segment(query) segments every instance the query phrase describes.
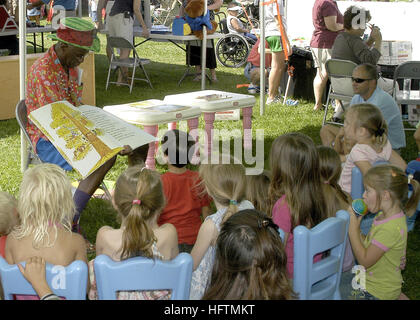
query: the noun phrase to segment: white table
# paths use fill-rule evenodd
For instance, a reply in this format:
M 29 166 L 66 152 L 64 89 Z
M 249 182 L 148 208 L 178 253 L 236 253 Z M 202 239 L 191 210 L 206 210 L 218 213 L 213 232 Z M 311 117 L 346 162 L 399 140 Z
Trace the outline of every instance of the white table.
M 201 114 L 202 110 L 198 107 L 190 106 L 170 105 L 164 101 L 152 99 L 153 100 L 148 100 L 119 105 L 106 106 L 102 109 L 118 117 L 123 120 L 136 125 L 142 125 L 145 131 L 156 137 L 158 132 L 158 125 L 168 123 L 170 129 L 176 128 L 176 122 L 183 120 L 187 120 L 189 131 L 194 133 L 196 143 L 198 140 L 198 135 L 195 133 L 198 127 L 198 118 Z M 146 165 L 148 168 L 155 169 L 155 155 L 159 142 L 150 142 L 146 161 Z M 198 148 L 196 147 L 192 163 L 198 163 L 199 159 Z
M 158 33 L 150 32 L 149 37 L 137 43 L 134 42 L 134 46 L 136 47 L 148 41 L 165 42 L 170 42 L 187 53 L 188 45 L 192 45 L 201 46 L 203 41 L 199 39 L 194 35 L 187 35 L 183 36 L 179 35 L 174 35 L 170 32 L 164 33 Z M 177 84 L 180 85 L 185 78 L 190 75 L 195 75 L 195 73 L 189 73 L 191 67 L 190 62 L 191 61 L 187 61 L 187 67 L 183 75 Z M 142 33 L 142 27 L 134 27 L 134 39 L 138 37 L 143 38 Z M 217 32 L 207 36 L 207 40 L 212 40 L 220 38 L 225 35 Z M 108 30 L 101 30 L 99 33 L 108 34 Z M 213 47 L 213 41 L 207 41 L 207 46 L 212 45 Z M 183 47 L 179 44 L 183 44 L 187 45 L 187 49 Z M 207 76 L 210 82 L 211 82 L 211 78 Z M 188 57 L 190 56 L 188 53 Z
M 26 34 L 33 34 L 33 42 L 29 41 L 26 41 L 34 46 L 34 53 L 37 53 L 37 49 L 36 35 L 37 33 L 41 33 L 41 44 L 39 47 L 41 48 L 41 52 L 45 51 L 44 44 L 44 33 L 47 32 L 53 32 L 57 30 L 51 26 L 47 26 L 43 27 L 30 27 L 26 28 Z M 0 36 L 5 36 L 16 35 L 20 34 L 18 29 L 9 29 L 9 30 L 1 32 L 0 31 Z
M 397 92 L 396 96 L 396 100 L 398 104 L 403 104 L 416 105 L 420 104 L 420 90 L 410 90 L 410 91 L 409 95 L 404 95 L 404 92 L 401 90 Z
M 198 107 L 202 110 L 204 117 L 205 125 L 205 129 L 207 137 L 207 155 L 211 155 L 214 123 L 215 117 L 215 112 L 239 109 L 242 109 L 244 138 L 244 149 L 252 149 L 252 109 L 255 104 L 256 100 L 254 96 L 250 95 L 227 92 L 214 90 L 204 90 L 200 91 L 165 96 L 164 102 L 172 104 L 179 104 L 181 101 L 183 105 Z

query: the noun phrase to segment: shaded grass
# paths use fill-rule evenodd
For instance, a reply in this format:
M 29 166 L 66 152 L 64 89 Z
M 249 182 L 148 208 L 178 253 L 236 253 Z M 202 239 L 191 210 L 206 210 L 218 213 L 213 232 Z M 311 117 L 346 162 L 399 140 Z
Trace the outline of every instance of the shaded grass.
M 151 64 L 145 66 L 155 89 L 151 89 L 146 83 L 136 81 L 131 96 L 128 87 L 117 87 L 112 84 L 106 92 L 105 87 L 108 65 L 105 49 L 106 42 L 104 35 L 99 35 L 101 42 L 101 52 L 95 56 L 96 80 L 96 98 L 98 107 L 149 99 L 163 99 L 165 95 L 201 90 L 201 83 L 191 81 L 192 77 L 187 77 L 179 87 L 178 82 L 185 70 L 185 52 L 169 43 L 148 41 L 137 48 L 139 55 L 152 60 Z M 301 132 L 311 137 L 316 144 L 320 144 L 319 131 L 321 127 L 323 112 L 312 112 L 313 102 L 299 99 L 299 105 L 295 107 L 289 107 L 278 104 L 266 108 L 264 115 L 260 116 L 259 95 L 253 111 L 253 143 L 255 156 L 255 129 L 264 129 L 264 155 L 265 169 L 269 168 L 268 161 L 271 144 L 277 136 L 290 132 Z M 0 121 L 0 189 L 11 193 L 17 196 L 19 187 L 22 177 L 20 170 L 20 139 L 19 128 L 15 119 Z M 107 200 L 91 199 L 81 218 L 81 228 L 90 242 L 95 243 L 97 232 L 101 226 L 106 225 L 118 227 L 116 212 Z M 418 220 L 414 230 L 408 235 L 407 260 L 407 265 L 403 273 L 404 282 L 403 291 L 411 299 L 420 299 L 420 224 Z M 231 69 L 219 65 L 217 69 L 218 83 L 206 84 L 206 89 L 214 89 L 232 92 L 247 93 L 246 88 L 237 89 L 235 84 L 248 83 L 243 74 L 243 68 Z M 417 155 L 417 148 L 411 132 L 407 132 L 407 147 L 402 150 L 402 157 L 407 161 L 415 159 Z M 127 166 L 127 157 L 119 157 L 116 163 L 105 178 L 115 181 L 119 175 Z M 242 121 L 216 121 L 214 125 L 215 129 L 242 130 Z M 157 171 L 164 172 L 166 168 L 157 163 Z M 159 126 L 161 134 L 167 130 L 166 124 Z M 204 120 L 200 117 L 199 128 L 204 130 Z M 181 128 L 186 128 L 186 124 L 184 120 L 180 124 Z M 46 40 L 46 49 L 53 43 Z M 77 178 L 76 173 L 70 173 L 71 178 Z M 233 141 L 231 141 L 231 151 L 233 148 Z M 28 46 L 30 53 L 33 47 Z M 89 260 L 95 257 L 91 254 Z

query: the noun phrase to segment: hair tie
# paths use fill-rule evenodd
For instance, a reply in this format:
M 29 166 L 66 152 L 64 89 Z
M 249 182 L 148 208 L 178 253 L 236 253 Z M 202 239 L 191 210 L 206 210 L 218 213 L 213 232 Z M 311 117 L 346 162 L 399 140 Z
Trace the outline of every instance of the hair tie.
M 260 228 L 264 228 L 262 227 L 266 228 L 270 223 L 271 222 L 267 219 L 263 219 L 258 221 L 258 227 Z
M 233 205 L 237 205 L 237 201 L 235 200 L 231 200 L 230 199 L 229 204 Z
M 383 128 L 378 128 L 375 132 L 375 137 L 382 136 L 385 131 Z
M 411 185 L 411 181 L 413 178 L 414 177 L 413 174 L 409 174 L 408 177 L 408 185 Z
M 132 202 L 133 206 L 135 204 L 140 205 L 141 204 L 141 200 L 137 199 L 134 199 Z

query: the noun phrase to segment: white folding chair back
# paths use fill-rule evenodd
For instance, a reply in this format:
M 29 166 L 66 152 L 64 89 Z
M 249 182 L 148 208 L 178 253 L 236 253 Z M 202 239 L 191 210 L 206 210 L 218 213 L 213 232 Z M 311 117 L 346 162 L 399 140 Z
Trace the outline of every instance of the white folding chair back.
M 405 94 L 403 90 L 397 90 L 398 83 L 397 80 L 402 79 L 411 79 L 411 86 L 413 81 L 414 80 L 420 80 L 420 61 L 408 61 L 401 64 L 396 68 L 394 72 L 393 87 L 392 91 L 393 97 L 398 105 L 403 105 L 401 104 L 410 105 L 420 105 L 420 90 L 410 90 L 410 94 Z M 416 128 L 403 128 L 408 131 L 412 131 L 416 130 Z
M 326 63 L 326 68 L 329 79 L 331 83 L 329 90 L 325 107 L 325 111 L 323 121 L 323 125 L 327 124 L 326 123 L 343 125 L 341 123 L 330 121 L 325 121 L 328 113 L 328 108 L 331 100 L 335 99 L 340 101 L 344 108 L 344 102 L 349 103 L 354 95 L 352 85 L 352 80 L 351 80 L 353 69 L 358 65 L 351 61 L 345 60 L 333 59 L 329 59 Z

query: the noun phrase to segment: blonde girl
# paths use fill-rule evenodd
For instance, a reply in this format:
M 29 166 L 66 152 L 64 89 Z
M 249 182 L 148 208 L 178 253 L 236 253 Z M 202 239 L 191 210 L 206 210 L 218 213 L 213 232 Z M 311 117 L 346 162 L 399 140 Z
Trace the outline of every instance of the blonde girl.
M 325 190 L 325 184 L 321 182 L 318 152 L 313 142 L 308 136 L 298 133 L 291 133 L 280 136 L 273 142 L 270 153 L 270 161 L 272 177 L 269 192 L 272 208 L 271 212 L 273 221 L 285 232 L 285 248 L 287 256 L 287 269 L 289 278 L 293 278 L 293 260 L 294 256 L 293 243 L 293 230 L 296 226 L 301 225 L 311 228 L 323 221 L 329 215 L 326 209 Z M 321 260 L 322 254 L 315 255 L 315 261 Z
M 247 184 L 246 193 L 246 199 L 250 201 L 254 206 L 256 210 L 266 213 L 268 215 L 270 215 L 270 210 L 271 210 L 268 192 L 271 180 L 271 174 L 268 170 L 264 170 L 261 174 L 257 175 L 246 175 L 246 186 Z
M 246 190 L 245 168 L 240 164 L 230 159 L 230 164 L 203 164 L 200 166 L 199 173 L 201 179 L 209 196 L 213 199 L 217 209 L 217 212 L 207 217 L 201 226 L 198 234 L 196 242 L 191 252 L 194 263 L 194 270 L 191 283 L 190 298 L 195 300 L 201 299 L 208 284 L 212 269 L 215 253 L 215 244 L 222 225 L 228 218 L 240 210 L 249 209 L 253 209 L 253 205 L 249 201 L 245 200 Z
M 6 192 L 0 191 L 0 256 L 5 257 L 5 247 L 7 236 L 12 230 L 14 226 L 19 223 L 19 219 L 17 211 L 17 201 L 15 197 Z
M 347 140 L 356 142 L 346 159 L 339 182 L 340 187 L 347 193 L 351 193 L 351 174 L 352 170 L 356 165 L 361 171 L 363 175 L 371 168 L 373 163 L 379 161 L 388 161 L 405 171 L 406 163 L 396 152 L 392 150 L 392 146 L 387 138 L 388 131 L 388 127 L 379 108 L 371 104 L 358 104 L 350 107 L 345 114 L 344 128 L 344 135 Z
M 96 244 L 96 255 L 105 254 L 116 261 L 138 256 L 168 260 L 175 258 L 178 254 L 178 242 L 176 228 L 170 224 L 164 224 L 159 227 L 157 221 L 160 213 L 166 204 L 159 173 L 140 166 L 136 165 L 129 168 L 120 175 L 116 182 L 113 202 L 121 220 L 121 226 L 118 230 L 108 226 L 101 227 L 97 233 Z M 159 291 L 125 292 L 118 292 L 118 300 L 170 299 L 170 293 L 166 290 Z M 89 262 L 91 284 L 92 288 L 89 293 L 89 299 L 97 299 L 93 265 L 93 260 Z
M 64 170 L 56 165 L 45 163 L 33 167 L 25 171 L 19 192 L 18 209 L 20 220 L 20 224 L 14 228 L 7 238 L 5 253 L 8 264 L 15 264 L 35 256 L 43 257 L 48 263 L 66 266 L 76 260 L 81 260 L 87 262 L 86 247 L 85 242 L 82 236 L 71 231 L 72 222 L 75 212 L 75 207 L 72 195 L 71 184 Z
M 358 292 L 357 296 L 362 299 L 379 299 L 394 300 L 399 298 L 401 294 L 402 277 L 401 272 L 405 267 L 407 239 L 407 228 L 405 212 L 414 212 L 420 197 L 419 186 L 418 182 L 413 179 L 409 179 L 400 168 L 390 165 L 380 165 L 370 168 L 364 177 L 365 190 L 363 198 L 370 212 L 379 212 L 375 218 L 370 232 L 366 237 L 360 234 L 360 219 L 349 206 L 350 218 L 349 235 L 354 254 L 358 262 L 365 270 L 365 292 Z M 413 191 L 411 196 L 408 200 L 409 183 L 412 187 Z

